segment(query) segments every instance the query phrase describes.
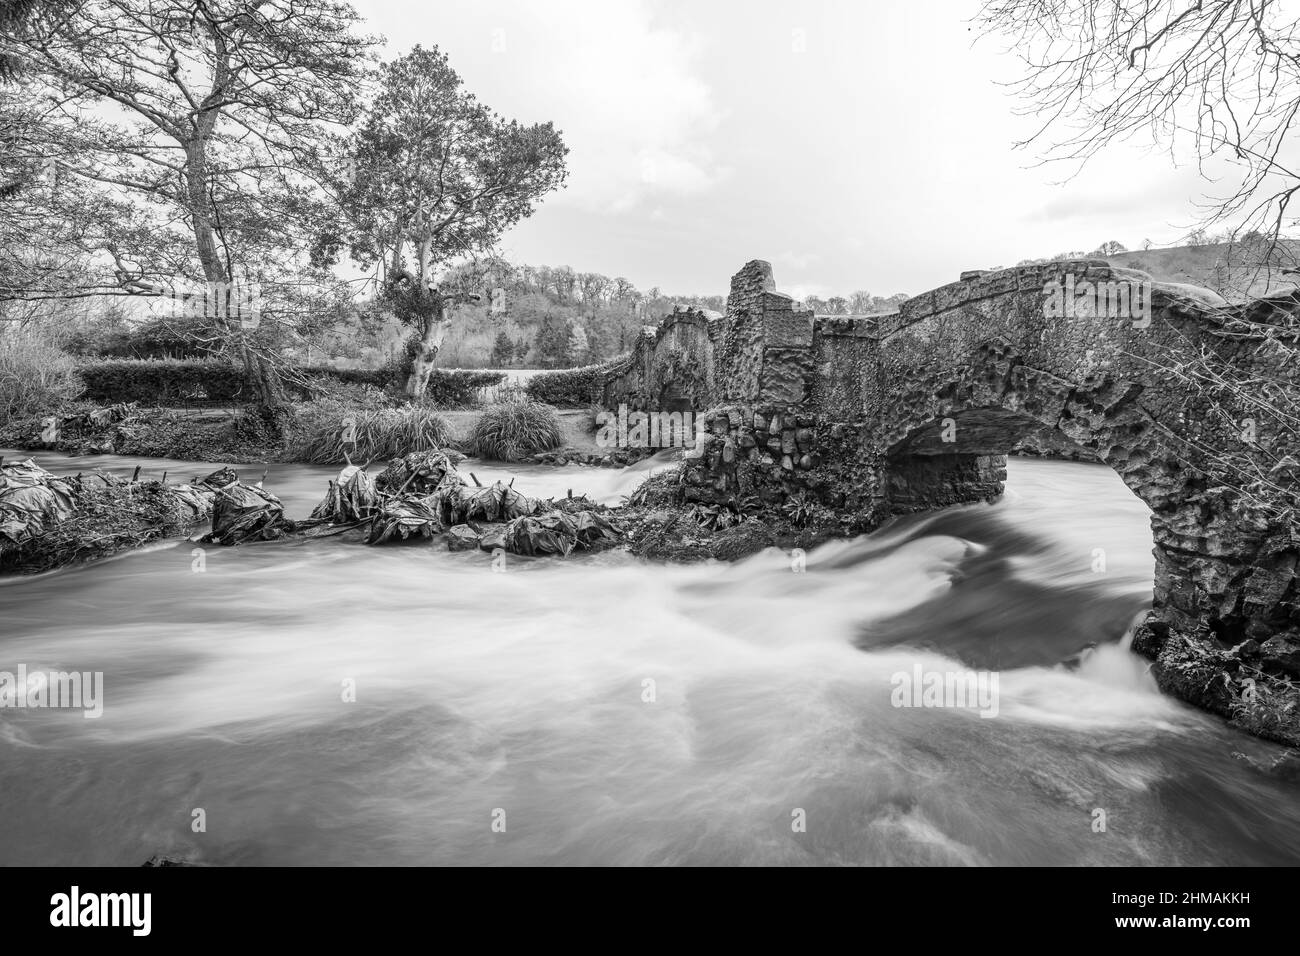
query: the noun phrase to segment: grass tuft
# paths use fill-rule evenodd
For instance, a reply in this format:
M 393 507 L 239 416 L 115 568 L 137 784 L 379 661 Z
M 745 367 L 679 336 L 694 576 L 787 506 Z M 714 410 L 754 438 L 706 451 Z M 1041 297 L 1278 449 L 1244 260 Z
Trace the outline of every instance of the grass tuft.
M 338 464 L 345 461 L 345 451 L 354 462 L 397 458 L 415 452 L 440 449 L 448 445 L 454 437 L 451 426 L 444 417 L 426 406 L 408 405 L 393 407 L 357 407 L 327 399 L 297 406 L 290 426 L 286 453 L 289 460 L 317 464 Z
M 562 445 L 563 435 L 559 418 L 553 406 L 531 401 L 517 401 L 487 407 L 474 425 L 468 442 L 474 455 L 489 459 L 510 462 L 538 452 L 551 450 Z

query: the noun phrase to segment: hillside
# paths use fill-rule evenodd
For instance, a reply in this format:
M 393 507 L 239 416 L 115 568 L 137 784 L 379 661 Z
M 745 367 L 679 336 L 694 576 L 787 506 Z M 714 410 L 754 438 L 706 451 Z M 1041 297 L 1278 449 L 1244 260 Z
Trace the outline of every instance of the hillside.
M 1270 268 L 1260 269 L 1258 262 L 1263 250 L 1257 251 L 1248 243 L 1219 243 L 1133 251 L 1105 257 L 1112 265 L 1146 271 L 1156 280 L 1199 285 L 1217 292 L 1232 302 L 1297 287 L 1296 276 L 1284 274 L 1282 270 L 1296 268 L 1300 243 L 1290 242 L 1273 256 Z

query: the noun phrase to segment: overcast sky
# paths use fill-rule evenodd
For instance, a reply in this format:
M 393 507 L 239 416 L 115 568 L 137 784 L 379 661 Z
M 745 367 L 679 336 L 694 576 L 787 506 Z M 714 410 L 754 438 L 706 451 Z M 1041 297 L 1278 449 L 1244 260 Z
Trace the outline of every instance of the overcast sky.
M 724 293 L 731 274 L 753 257 L 772 261 L 779 288 L 794 295 L 917 292 L 955 280 L 962 269 L 1012 265 L 1022 259 L 1093 248 L 1113 238 L 1132 248 L 1176 243 L 1192 224 L 1195 198 L 1204 190 L 1194 167 L 1176 168 L 1167 155 L 1134 148 L 1108 155 L 1069 180 L 1067 167 L 1035 165 L 1036 154 L 1012 148 L 1031 129 L 1002 83 L 1017 77 L 1017 62 L 994 41 L 978 41 L 969 24 L 978 0 L 798 0 L 353 0 L 395 55 L 418 43 L 445 49 L 470 90 L 500 114 L 526 122 L 553 120 L 571 149 L 569 185 L 505 238 L 503 250 L 512 260 L 627 276 L 641 288 L 657 285 L 670 294 Z

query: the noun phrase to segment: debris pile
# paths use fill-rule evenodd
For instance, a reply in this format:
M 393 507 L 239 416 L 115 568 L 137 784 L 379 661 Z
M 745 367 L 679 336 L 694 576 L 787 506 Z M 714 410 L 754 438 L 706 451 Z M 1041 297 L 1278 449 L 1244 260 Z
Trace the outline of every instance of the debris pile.
M 607 520 L 594 511 L 581 511 L 571 514 L 556 510 L 534 517 L 521 517 L 511 521 L 504 531 L 504 548 L 509 552 L 524 555 L 544 555 L 557 554 L 566 556 L 576 548 L 591 550 L 618 542 L 620 536 L 618 530 Z
M 336 480 L 331 480 L 325 499 L 313 510 L 310 517 L 336 524 L 356 523 L 367 520 L 376 514 L 378 507 L 378 492 L 374 481 L 362 466 L 350 465 L 342 470 Z
M 6 433 L 6 440 L 28 448 L 56 448 L 82 454 L 111 453 L 138 433 L 144 412 L 133 402 L 101 407 L 79 407 L 66 414 L 38 416 L 16 424 Z
M 23 462 L 0 466 L 0 547 L 18 545 L 25 541 L 43 534 L 47 529 L 69 517 L 75 510 L 72 487 L 67 481 L 57 478 L 42 468 L 31 458 Z
M 515 489 L 512 482 L 498 481 L 485 486 L 471 473 L 472 484 L 463 478 L 456 467 L 465 457 L 454 452 L 432 450 L 413 453 L 392 461 L 372 483 L 361 466 L 348 465 L 330 485 L 325 498 L 312 513 L 311 522 L 354 527 L 368 526 L 366 542 L 373 545 L 416 538 L 428 539 L 445 534 L 449 550 L 494 549 L 498 547 L 522 555 L 568 554 L 576 549 L 595 549 L 619 542 L 622 533 L 600 513 L 606 509 L 585 497 L 550 500 L 532 498 Z
M 233 469 L 225 468 L 204 478 L 201 483 L 215 493 L 212 514 L 212 530 L 200 540 L 204 543 L 223 545 L 235 545 L 250 541 L 277 539 L 294 530 L 296 525 L 286 519 L 280 499 L 257 485 L 249 485 L 239 481 L 237 473 Z
M 138 547 L 153 541 L 186 534 L 211 514 L 214 495 L 209 488 L 187 485 L 168 485 L 161 481 L 128 480 L 98 472 L 85 476 L 58 478 L 29 459 L 19 463 L 0 465 L 0 572 L 36 573 Z
M 363 466 L 348 464 L 330 484 L 325 496 L 305 521 L 288 520 L 281 500 L 261 485 L 242 482 L 237 471 L 227 466 L 189 484 L 169 485 L 165 481 L 127 480 L 100 472 L 73 478 L 58 478 L 31 460 L 0 466 L 0 571 L 36 572 L 135 547 L 155 540 L 189 534 L 210 516 L 212 528 L 198 541 L 224 546 L 280 539 L 292 534 L 315 537 L 356 532 L 370 545 L 443 535 L 450 550 L 503 550 L 522 555 L 567 555 L 576 550 L 595 550 L 619 543 L 623 532 L 605 515 L 608 509 L 582 496 L 550 500 L 531 498 L 503 480 L 484 486 L 471 472 L 467 483 L 456 467 L 465 458 L 456 452 L 431 450 L 396 458 L 373 480 Z

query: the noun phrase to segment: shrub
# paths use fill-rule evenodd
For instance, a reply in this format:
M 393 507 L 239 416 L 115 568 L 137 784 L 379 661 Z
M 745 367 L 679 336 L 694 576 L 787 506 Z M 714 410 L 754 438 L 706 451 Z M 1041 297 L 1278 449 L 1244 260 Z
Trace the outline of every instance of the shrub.
M 0 424 L 23 417 L 58 411 L 82 391 L 83 383 L 77 374 L 74 360 L 61 350 L 28 333 L 14 332 L 0 338 Z
M 469 440 L 472 453 L 480 457 L 510 462 L 534 453 L 557 448 L 562 442 L 562 428 L 554 407 L 536 402 L 522 401 L 489 406 L 474 424 Z
M 414 405 L 394 407 L 366 407 L 325 399 L 298 405 L 288 426 L 287 456 L 290 460 L 318 464 L 336 464 L 345 461 L 345 452 L 356 462 L 396 458 L 414 452 L 442 448 L 453 439 L 452 429 L 446 419 L 430 408 Z M 344 442 L 347 437 L 355 438 L 354 442 Z
M 370 386 L 381 389 L 394 382 L 388 369 L 345 369 L 326 366 L 299 366 L 296 371 L 312 380 L 327 380 L 346 384 Z
M 304 377 L 310 389 L 303 397 L 307 401 L 332 400 L 346 405 L 373 408 L 385 407 L 394 404 L 390 394 L 373 384 L 345 380 L 323 373 L 314 371 Z
M 505 373 L 484 371 L 434 370 L 425 393 L 429 400 L 444 407 L 470 405 L 475 403 L 478 390 L 498 386 L 505 380 Z
M 562 407 L 583 407 L 600 402 L 605 373 L 611 368 L 609 363 L 540 374 L 529 379 L 525 385 L 525 391 L 532 400 Z
M 1243 668 L 1239 683 L 1234 683 L 1225 671 L 1225 682 L 1230 692 L 1229 709 L 1233 721 L 1251 733 L 1264 738 L 1277 741 L 1292 741 L 1300 737 L 1300 690 L 1288 679 L 1275 677 L 1253 668 Z

